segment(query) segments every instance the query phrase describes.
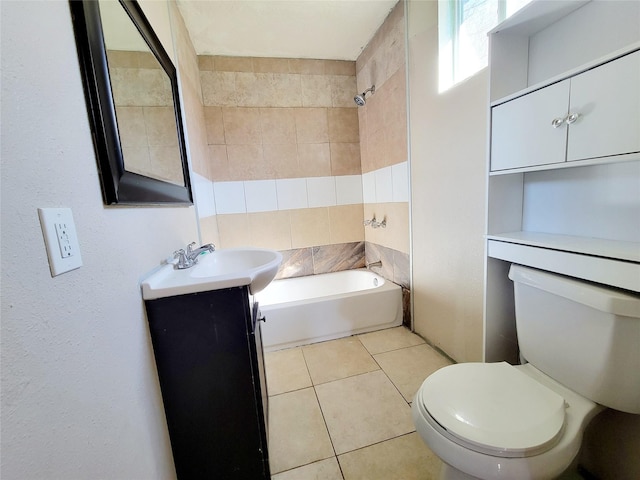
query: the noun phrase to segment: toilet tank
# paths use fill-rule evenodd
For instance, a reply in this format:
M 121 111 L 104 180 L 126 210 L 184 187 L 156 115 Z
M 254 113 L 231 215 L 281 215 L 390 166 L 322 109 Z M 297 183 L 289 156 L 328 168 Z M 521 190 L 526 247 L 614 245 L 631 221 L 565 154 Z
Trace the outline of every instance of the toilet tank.
M 517 336 L 522 356 L 535 367 L 557 381 L 585 397 L 610 408 L 636 414 L 640 413 L 640 295 L 630 293 L 543 271 L 512 264 L 508 277 L 514 282 Z

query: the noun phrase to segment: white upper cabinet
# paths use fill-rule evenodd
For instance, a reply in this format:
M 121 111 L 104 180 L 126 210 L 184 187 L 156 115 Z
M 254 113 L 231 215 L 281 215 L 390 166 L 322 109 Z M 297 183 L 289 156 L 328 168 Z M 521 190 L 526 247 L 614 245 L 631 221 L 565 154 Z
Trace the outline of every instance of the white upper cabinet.
M 570 82 L 566 80 L 497 106 L 492 109 L 491 163 L 491 171 L 565 162 L 567 130 L 564 126 L 564 120 L 567 115 L 569 102 Z
M 576 115 L 577 119 L 570 125 L 568 133 L 567 161 L 572 161 L 640 152 L 640 50 L 579 75 L 571 80 L 571 99 L 569 115 Z
M 640 152 L 640 50 L 574 76 L 497 105 L 492 108 L 491 133 L 491 171 L 519 169 L 589 159 L 602 159 Z

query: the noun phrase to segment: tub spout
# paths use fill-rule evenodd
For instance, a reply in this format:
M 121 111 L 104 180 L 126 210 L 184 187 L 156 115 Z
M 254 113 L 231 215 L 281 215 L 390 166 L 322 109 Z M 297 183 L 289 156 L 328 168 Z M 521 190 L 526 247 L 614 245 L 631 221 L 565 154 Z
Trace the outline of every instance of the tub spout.
M 367 268 L 376 267 L 382 267 L 382 262 L 383 261 L 379 260 L 378 261 L 366 264 Z

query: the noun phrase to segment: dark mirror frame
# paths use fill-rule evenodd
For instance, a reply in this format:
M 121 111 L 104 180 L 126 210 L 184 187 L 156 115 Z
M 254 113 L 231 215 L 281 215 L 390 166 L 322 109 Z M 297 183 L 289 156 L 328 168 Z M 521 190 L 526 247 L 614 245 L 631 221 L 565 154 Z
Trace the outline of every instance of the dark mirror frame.
M 149 205 L 178 204 L 189 205 L 193 203 L 192 191 L 189 176 L 176 72 L 174 65 L 161 44 L 138 3 L 132 0 L 120 0 L 120 3 L 170 79 L 173 96 L 175 115 L 184 182 L 184 186 L 174 184 L 127 171 L 125 169 L 114 104 L 98 0 L 70 0 L 70 5 L 81 71 L 101 182 L 104 202 L 108 205 Z

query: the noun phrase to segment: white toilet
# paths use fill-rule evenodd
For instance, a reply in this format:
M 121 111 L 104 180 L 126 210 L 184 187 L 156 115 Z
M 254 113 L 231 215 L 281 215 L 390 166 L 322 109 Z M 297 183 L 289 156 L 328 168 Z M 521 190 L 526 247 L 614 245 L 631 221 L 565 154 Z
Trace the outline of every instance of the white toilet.
M 512 367 L 507 363 L 463 363 L 442 368 L 427 378 L 415 396 L 412 413 L 416 429 L 430 449 L 443 460 L 441 480 L 466 479 L 554 479 L 571 467 L 579 452 L 584 430 L 593 417 L 607 407 L 634 414 L 640 414 L 640 296 L 558 275 L 512 264 L 508 277 L 514 282 L 517 333 L 521 355 L 528 363 Z

